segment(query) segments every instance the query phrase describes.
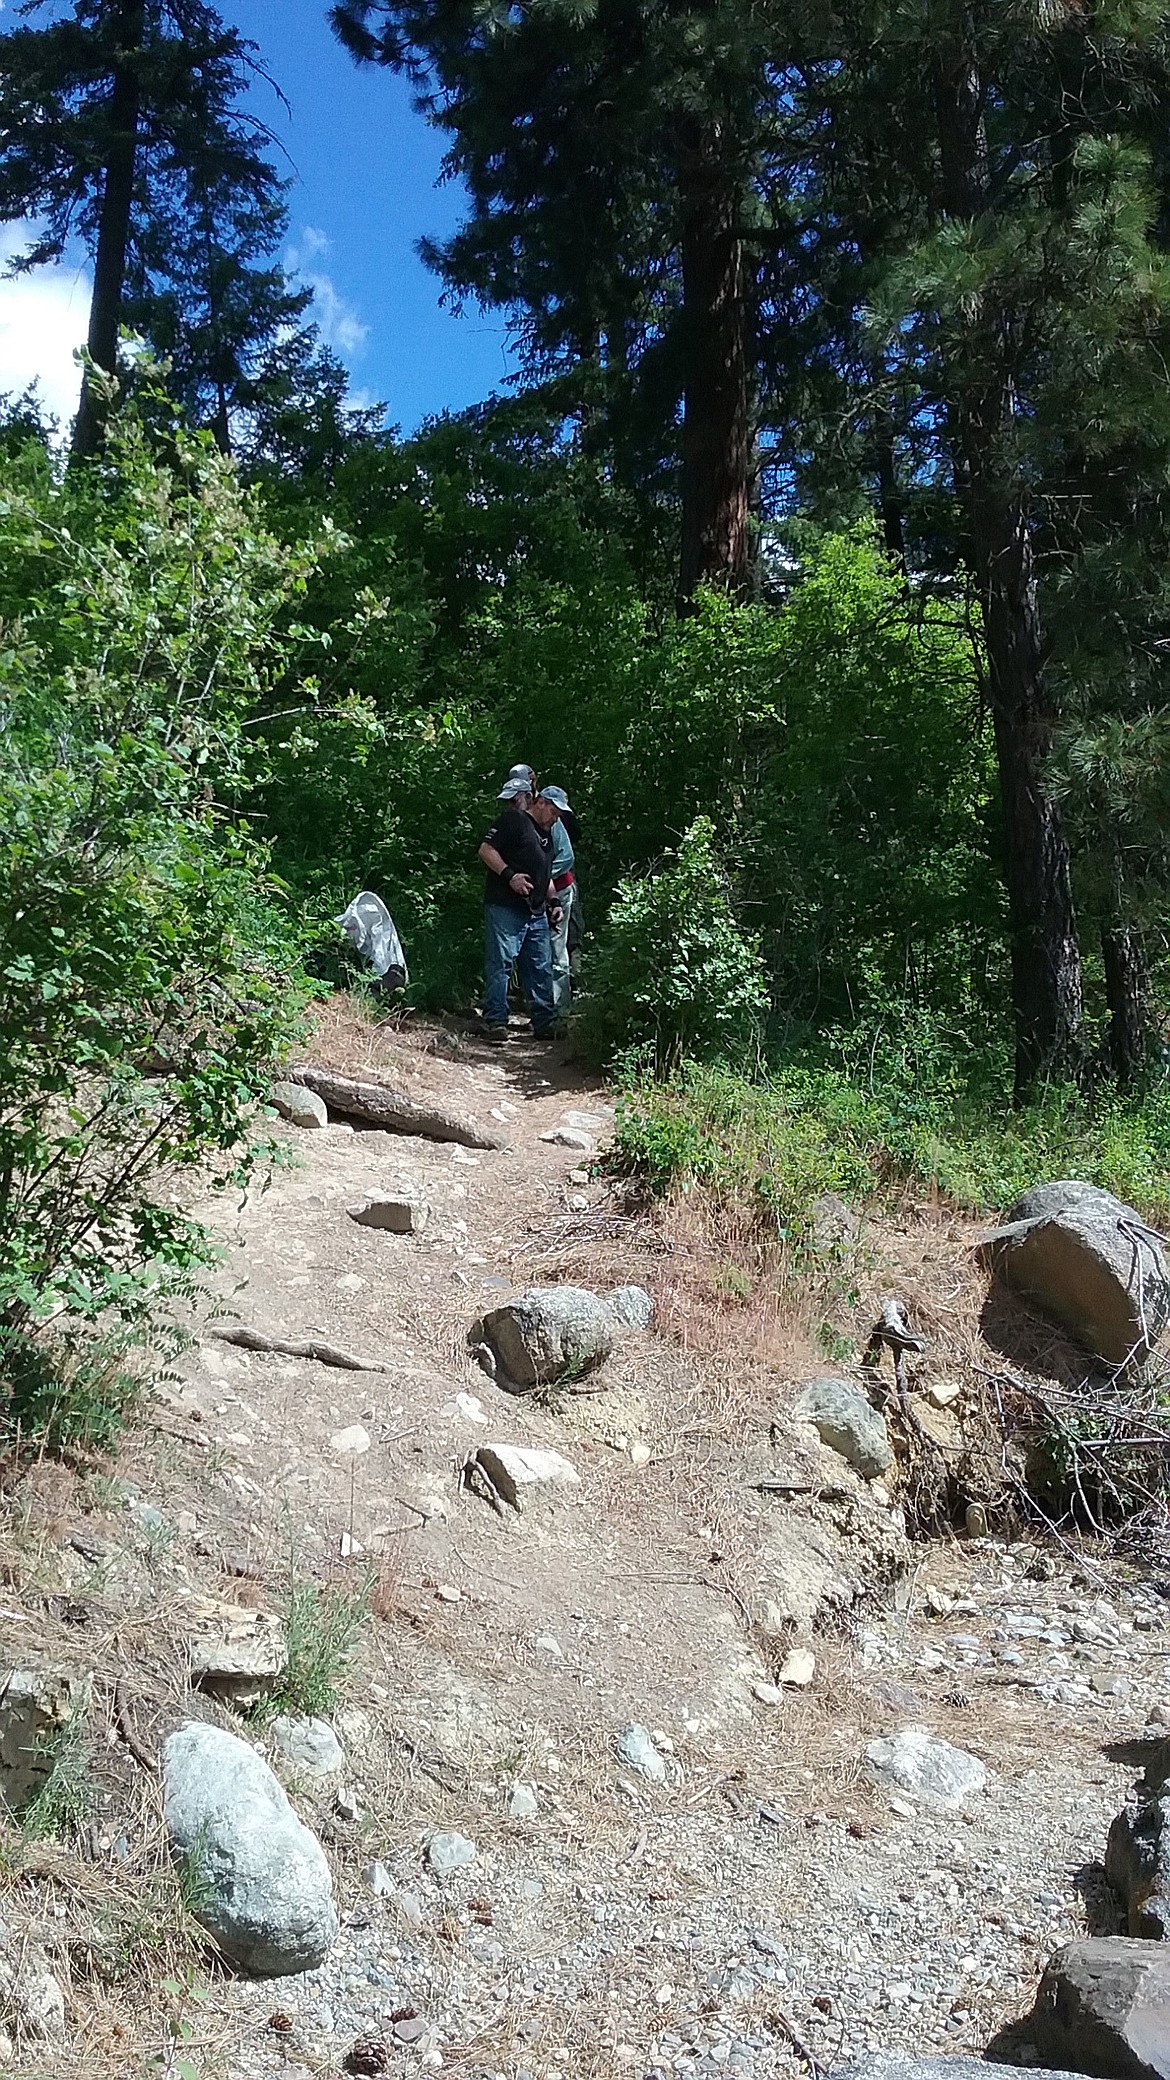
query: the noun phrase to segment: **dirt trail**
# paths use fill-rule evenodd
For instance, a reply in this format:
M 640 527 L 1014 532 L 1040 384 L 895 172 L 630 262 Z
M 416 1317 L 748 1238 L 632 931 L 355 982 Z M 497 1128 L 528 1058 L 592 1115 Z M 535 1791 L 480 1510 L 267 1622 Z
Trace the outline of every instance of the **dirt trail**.
M 120 1673 L 142 1738 L 153 1743 L 193 1708 L 185 1680 L 190 1636 L 225 1611 L 283 1613 L 291 1580 L 369 1588 L 370 1612 L 335 1722 L 348 1756 L 343 1784 L 289 1786 L 331 1855 L 343 1917 L 342 1941 L 321 1971 L 267 1985 L 218 1978 L 192 2024 L 198 2076 L 335 2076 L 358 2037 L 385 2045 L 388 2071 L 440 2070 L 510 2080 L 725 2073 L 737 2080 L 842 2063 L 874 2044 L 976 2051 L 1028 2003 L 1047 1951 L 1110 1914 L 1093 1868 L 1132 1771 L 1108 1752 L 1164 1694 L 1166 1604 L 1141 1582 L 1101 1585 L 1068 1563 L 988 1539 L 921 1549 L 898 1595 L 820 1630 L 809 1689 L 771 1691 L 784 1640 L 769 1645 L 756 1622 L 776 1549 L 778 1504 L 753 1482 L 808 1353 L 795 1344 L 787 1373 L 713 1335 L 700 1355 L 684 1348 L 670 1319 L 673 1266 L 660 1228 L 630 1216 L 580 1152 L 541 1139 L 568 1117 L 602 1147 L 613 1122 L 608 1095 L 546 1048 L 516 1037 L 502 1057 L 459 1035 L 378 1038 L 339 1022 L 318 1044 L 338 1067 L 386 1072 L 509 1136 L 508 1149 L 480 1152 L 376 1132 L 278 1130 L 289 1156 L 263 1191 L 199 1208 L 224 1242 L 219 1313 L 282 1339 L 329 1339 L 388 1367 L 362 1375 L 218 1343 L 215 1309 L 104 1488 L 40 1470 L 6 1523 L 6 1650 L 78 1655 L 77 1606 L 91 1604 L 83 1645 L 100 1674 Z M 645 1282 L 661 1304 L 656 1328 L 623 1338 L 596 1394 L 567 1394 L 545 1406 L 502 1392 L 468 1355 L 467 1327 L 484 1306 L 572 1266 L 583 1283 Z M 982 1758 L 989 1785 L 959 1813 L 933 1813 L 878 1792 L 863 1764 L 866 1742 L 912 1720 Z M 106 1861 L 157 1845 L 157 1786 L 135 1774 L 111 1729 L 90 1880 L 24 1891 L 32 1925 L 98 1910 Z M 139 2073 L 161 2023 L 76 1967 L 70 1994 L 78 2073 Z M 479 1443 L 552 1445 L 581 1475 L 502 1518 L 458 1485 L 458 1467 Z M 432 1209 L 421 1236 L 360 1228 L 346 1211 L 373 1190 L 403 1192 Z M 880 1506 L 845 1489 L 817 1515 L 791 1516 L 797 1542 L 872 1524 Z M 634 1774 L 614 1748 L 631 1721 L 649 1728 L 667 1767 L 662 1784 Z M 429 1869 L 426 1845 L 437 1828 L 474 1841 L 475 1862 L 443 1879 Z M 916 1249 L 950 1291 L 956 1256 L 944 1221 L 920 1222 Z M 371 1447 L 354 1455 L 330 1441 L 359 1425 Z

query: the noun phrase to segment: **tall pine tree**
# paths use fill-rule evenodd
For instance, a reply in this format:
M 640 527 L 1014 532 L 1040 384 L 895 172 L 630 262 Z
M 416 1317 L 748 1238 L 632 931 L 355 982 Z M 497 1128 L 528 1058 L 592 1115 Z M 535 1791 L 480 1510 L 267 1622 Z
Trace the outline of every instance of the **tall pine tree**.
M 97 369 L 116 375 L 119 328 L 130 321 L 160 350 L 174 354 L 183 397 L 228 445 L 233 407 L 244 402 L 255 365 L 301 316 L 309 297 L 284 282 L 272 256 L 285 227 L 283 181 L 270 162 L 267 133 L 244 109 L 243 95 L 257 63 L 254 49 L 204 0 L 73 0 L 67 11 L 36 26 L 25 20 L 0 40 L 0 220 L 33 219 L 41 229 L 15 266 L 27 269 L 61 257 L 74 239 L 89 247 L 95 269 L 87 348 Z M 101 392 L 86 379 L 74 434 L 74 456 L 92 455 L 101 440 Z M 30 16 L 51 7 L 53 0 L 33 0 Z

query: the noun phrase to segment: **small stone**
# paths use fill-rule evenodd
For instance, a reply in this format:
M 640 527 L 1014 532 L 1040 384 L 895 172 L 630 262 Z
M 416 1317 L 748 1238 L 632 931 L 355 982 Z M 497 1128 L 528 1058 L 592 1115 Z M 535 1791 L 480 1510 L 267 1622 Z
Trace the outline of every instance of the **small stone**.
M 57 2041 L 65 2035 L 65 2005 L 62 1990 L 41 1947 L 24 1935 L 18 1936 L 0 1923 L 0 2037 L 30 2049 Z
M 968 1536 L 974 1539 L 986 1538 L 988 1531 L 988 1518 L 986 1509 L 981 1505 L 973 1503 L 967 1506 L 965 1514 L 965 1528 Z
M 417 1895 L 409 1890 L 401 1889 L 395 1893 L 395 1909 L 400 1925 L 413 1933 L 419 1933 L 424 1926 L 425 1920 L 422 1904 Z
M 376 1859 L 364 1866 L 363 1878 L 376 1897 L 392 1898 L 397 1890 L 394 1880 L 384 1864 Z
M 1104 1697 L 1123 1697 L 1128 1694 L 1129 1684 L 1124 1676 L 1109 1670 L 1094 1670 L 1090 1677 L 1090 1687 L 1095 1694 Z
M 302 1129 L 321 1129 L 329 1127 L 329 1118 L 326 1103 L 318 1094 L 301 1085 L 285 1081 L 280 1081 L 273 1085 L 270 1095 L 271 1102 L 282 1117 Z
M 0 1666 L 0 1797 L 14 1812 L 30 1802 L 49 1776 L 57 1743 L 65 1729 L 88 1711 L 92 1690 L 92 1675 L 53 1667 L 13 1668 Z
M 616 1746 L 619 1758 L 642 1776 L 659 1783 L 665 1783 L 667 1776 L 667 1764 L 648 1729 L 637 1723 L 631 1723 L 618 1738 Z
M 605 1297 L 614 1315 L 625 1327 L 635 1330 L 644 1330 L 650 1326 L 653 1316 L 653 1302 L 650 1294 L 642 1287 L 635 1285 L 626 1285 L 610 1291 Z
M 927 1397 L 936 1408 L 943 1409 L 949 1407 L 960 1397 L 962 1390 L 958 1383 L 951 1381 L 933 1381 L 928 1383 L 926 1390 Z
M 360 1557 L 365 1553 L 365 1546 L 345 1530 L 340 1534 L 338 1546 L 340 1557 L 344 1559 Z
M 371 1439 L 367 1430 L 361 1424 L 354 1424 L 333 1434 L 330 1439 L 331 1450 L 342 1455 L 362 1455 L 371 1448 Z
M 578 1185 L 587 1185 L 590 1181 L 590 1172 L 584 1168 L 573 1168 L 568 1174 L 568 1178 L 571 1183 Z
M 643 1468 L 651 1462 L 653 1455 L 651 1447 L 641 1441 L 636 1441 L 630 1447 L 629 1455 L 634 1468 Z
M 869 1402 L 860 1389 L 847 1382 L 834 1379 L 820 1379 L 812 1382 L 802 1390 L 794 1404 L 793 1414 L 813 1425 L 823 1442 L 837 1452 L 865 1479 L 883 1474 L 893 1462 L 885 1418 Z
M 776 1706 L 783 1702 L 783 1692 L 777 1685 L 761 1680 L 754 1680 L 751 1685 L 752 1694 L 760 1703 L 770 1707 Z
M 907 1794 L 921 1804 L 939 1810 L 958 1810 L 969 1795 L 985 1787 L 987 1774 L 984 1765 L 973 1756 L 917 1726 L 910 1726 L 889 1737 L 880 1737 L 870 1742 L 865 1751 L 873 1775 L 888 1787 Z
M 516 1783 L 512 1788 L 508 1803 L 508 1816 L 516 1820 L 529 1820 L 539 1817 L 539 1802 L 534 1787 L 527 1783 Z
M 350 1218 L 357 1224 L 392 1233 L 415 1235 L 423 1232 L 429 1220 L 430 1208 L 425 1202 L 403 1197 L 372 1195 L 359 1205 L 349 1209 Z
M 341 1820 L 350 1823 L 356 1823 L 361 1817 L 358 1801 L 352 1791 L 337 1791 L 334 1802 L 334 1811 Z
M 777 1680 L 779 1684 L 796 1687 L 806 1687 L 812 1682 L 816 1665 L 814 1653 L 810 1649 L 797 1647 L 788 1654 L 778 1673 Z
M 451 1418 L 461 1418 L 479 1425 L 486 1425 L 490 1419 L 478 1397 L 466 1391 L 461 1391 L 443 1405 L 442 1414 Z M 489 1347 L 485 1345 L 480 1347 L 491 1356 Z
M 558 1640 L 552 1634 L 541 1634 L 536 1637 L 535 1645 L 538 1650 L 553 1659 L 559 1660 L 563 1659 L 563 1650 Z
M 437 1876 L 445 1876 L 474 1862 L 478 1854 L 475 1843 L 457 1832 L 442 1831 L 431 1836 L 426 1852 L 428 1863 Z
M 189 1639 L 188 1646 L 192 1684 L 239 1708 L 250 1709 L 275 1688 L 287 1664 L 287 1648 L 283 1635 L 274 1620 L 240 1609 L 240 1629 L 232 1635 L 199 1635 Z
M 274 1744 L 284 1759 L 302 1775 L 315 1779 L 322 1779 L 335 1774 L 345 1767 L 344 1751 L 332 1727 L 320 1718 L 282 1715 L 272 1721 L 271 1733 Z
M 437 1584 L 435 1594 L 437 1599 L 447 1604 L 458 1604 L 462 1599 L 462 1592 L 457 1586 L 449 1584 Z
M 580 1485 L 580 1476 L 576 1468 L 559 1453 L 546 1449 L 499 1444 L 480 1446 L 473 1456 L 504 1501 L 519 1510 L 519 1489 L 529 1486 L 552 1485 Z
M 427 2024 L 421 2016 L 400 2017 L 393 2025 L 394 2036 L 399 2043 L 409 2045 L 417 2042 L 426 2034 Z
M 335 1282 L 336 1288 L 341 1291 L 354 1294 L 366 1288 L 367 1280 L 355 1273 L 349 1273 L 341 1276 Z
M 539 1138 L 543 1142 L 558 1145 L 586 1153 L 592 1153 L 594 1144 L 589 1134 L 581 1129 L 566 1125 L 559 1125 L 541 1134 Z

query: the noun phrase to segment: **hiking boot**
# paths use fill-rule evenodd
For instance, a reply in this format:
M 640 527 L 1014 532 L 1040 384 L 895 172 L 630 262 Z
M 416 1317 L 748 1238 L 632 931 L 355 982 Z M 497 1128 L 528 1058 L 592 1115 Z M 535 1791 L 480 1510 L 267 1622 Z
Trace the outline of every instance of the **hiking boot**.
M 505 1044 L 508 1037 L 508 1026 L 495 1024 L 489 1025 L 485 1024 L 482 1029 L 482 1037 L 488 1045 L 497 1047 Z

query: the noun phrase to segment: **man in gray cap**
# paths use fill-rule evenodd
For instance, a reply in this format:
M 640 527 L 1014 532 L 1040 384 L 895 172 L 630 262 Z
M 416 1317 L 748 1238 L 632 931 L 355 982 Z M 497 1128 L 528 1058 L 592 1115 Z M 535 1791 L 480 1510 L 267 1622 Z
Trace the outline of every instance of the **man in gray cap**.
M 500 1045 L 507 1037 L 509 976 L 514 962 L 530 1004 L 533 1032 L 539 1038 L 550 1034 L 556 1022 L 551 963 L 550 928 L 560 924 L 562 912 L 552 888 L 553 862 L 552 830 L 559 816 L 559 807 L 542 796 L 534 798 L 524 777 L 510 777 L 500 792 L 501 811 L 478 851 L 487 871 L 484 919 L 484 983 L 483 1019 L 486 1039 Z

